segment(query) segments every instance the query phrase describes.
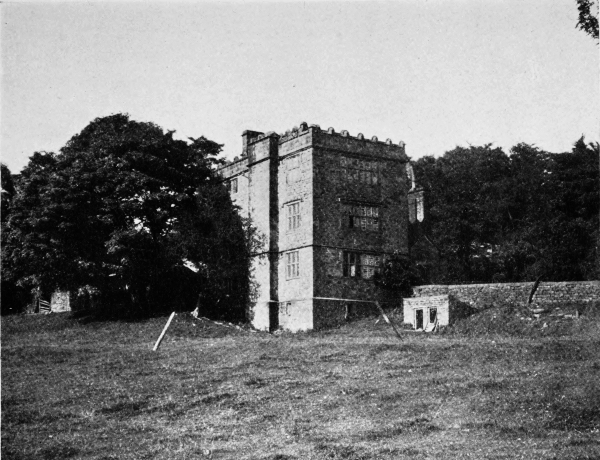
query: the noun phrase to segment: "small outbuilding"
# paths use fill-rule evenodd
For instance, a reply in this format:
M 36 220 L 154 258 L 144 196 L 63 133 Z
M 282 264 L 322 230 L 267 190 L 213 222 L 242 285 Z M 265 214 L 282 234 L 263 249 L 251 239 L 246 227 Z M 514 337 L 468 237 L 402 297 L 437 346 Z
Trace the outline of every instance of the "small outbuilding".
M 438 327 L 450 325 L 454 320 L 468 316 L 475 310 L 465 303 L 458 301 L 450 295 L 437 295 L 439 296 L 417 297 L 404 299 L 404 324 L 412 325 L 412 329 L 430 332 Z
M 54 291 L 51 296 L 50 306 L 52 312 L 68 312 L 72 310 L 71 299 L 71 293 L 68 291 Z
M 441 295 L 439 296 L 408 298 L 404 298 L 404 323 L 412 325 L 413 329 L 428 331 L 440 326 L 448 325 L 449 321 L 449 309 L 450 300 L 448 295 Z

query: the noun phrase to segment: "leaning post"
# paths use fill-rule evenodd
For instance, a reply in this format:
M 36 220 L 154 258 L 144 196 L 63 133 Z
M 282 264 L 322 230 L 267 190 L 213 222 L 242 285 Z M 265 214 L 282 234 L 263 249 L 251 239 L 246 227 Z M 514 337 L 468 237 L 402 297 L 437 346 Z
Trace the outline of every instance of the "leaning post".
M 379 303 L 379 302 L 376 301 L 375 303 L 380 312 L 387 323 L 390 324 L 393 329 L 399 340 L 403 340 L 402 336 L 400 334 L 396 328 L 394 324 L 385 314 L 382 308 Z
M 162 332 L 156 342 L 154 346 L 153 351 L 157 351 L 169 327 L 171 322 L 175 316 L 175 312 L 172 312 Z

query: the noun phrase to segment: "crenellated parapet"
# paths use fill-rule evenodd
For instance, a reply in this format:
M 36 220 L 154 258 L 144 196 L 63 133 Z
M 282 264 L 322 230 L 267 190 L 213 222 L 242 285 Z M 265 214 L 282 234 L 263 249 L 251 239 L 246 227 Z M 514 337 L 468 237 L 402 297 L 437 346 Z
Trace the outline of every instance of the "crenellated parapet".
M 304 122 L 297 126 L 287 131 L 279 137 L 280 155 L 284 155 L 289 153 L 296 148 L 301 148 L 309 144 L 315 147 L 319 147 L 334 150 L 339 150 L 349 153 L 364 154 L 374 156 L 380 156 L 408 161 L 405 150 L 405 144 L 402 140 L 395 145 L 390 138 L 384 142 L 379 140 L 376 135 L 368 139 L 360 132 L 354 137 L 346 130 L 337 131 L 331 127 L 327 129 L 321 129 L 319 125 L 309 125 Z M 297 145 L 293 147 L 286 146 L 290 141 Z
M 218 168 L 217 173 L 224 179 L 232 177 L 241 174 L 248 169 L 248 160 L 246 156 L 241 158 L 235 157 L 233 161 L 226 162 L 226 164 Z
M 304 134 L 308 134 L 309 132 L 341 137 L 346 138 L 383 145 L 394 145 L 399 148 L 404 149 L 406 144 L 402 141 L 399 141 L 397 145 L 394 144 L 392 140 L 388 138 L 385 142 L 379 141 L 377 136 L 373 136 L 370 140 L 365 138 L 364 134 L 360 133 L 355 137 L 351 136 L 347 130 L 342 130 L 338 133 L 332 126 L 326 130 L 322 130 L 319 125 L 314 124 L 309 126 L 306 122 L 302 122 L 299 126 L 287 131 L 280 136 L 279 143 L 281 144 L 298 137 Z
M 278 144 L 278 157 L 286 156 L 304 148 L 311 147 L 360 155 L 383 157 L 407 162 L 405 144 L 402 140 L 396 144 L 389 138 L 381 142 L 376 135 L 368 139 L 362 132 L 353 137 L 346 129 L 338 132 L 333 128 L 322 129 L 319 125 L 303 122 L 282 134 L 271 132 L 266 133 L 248 130 L 242 133 L 243 145 L 241 157 L 236 157 L 218 170 L 223 177 L 231 177 L 241 173 L 256 161 L 260 161 L 275 152 L 274 146 Z

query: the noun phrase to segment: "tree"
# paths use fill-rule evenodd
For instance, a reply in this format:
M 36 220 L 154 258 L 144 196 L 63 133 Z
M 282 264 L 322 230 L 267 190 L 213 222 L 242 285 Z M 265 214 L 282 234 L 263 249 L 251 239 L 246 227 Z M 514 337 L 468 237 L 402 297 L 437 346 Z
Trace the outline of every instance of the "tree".
M 7 223 L 11 210 L 12 202 L 16 192 L 15 181 L 8 167 L 4 164 L 0 164 L 1 176 L 1 232 L 0 236 L 1 240 L 2 256 L 2 269 L 0 293 L 1 297 L 0 312 L 4 314 L 20 312 L 25 302 L 25 292 L 5 276 L 6 267 L 5 250 Z
M 598 40 L 599 36 L 598 11 L 598 0 L 577 0 L 578 10 L 578 18 L 577 27 L 592 37 L 593 39 Z
M 421 240 L 411 248 L 411 253 L 418 262 L 429 268 L 429 282 L 507 282 L 530 281 L 542 276 L 546 280 L 557 281 L 597 279 L 598 238 L 600 190 L 599 153 L 597 144 L 587 144 L 582 137 L 575 143 L 572 152 L 552 154 L 526 144 L 519 144 L 512 148 L 509 157 L 491 146 L 460 148 L 448 152 L 441 158 L 426 157 L 418 160 L 414 166 L 418 181 L 426 188 L 426 218 L 421 229 L 423 234 Z M 436 249 L 424 252 L 423 246 Z M 430 245 L 422 245 L 424 239 Z
M 8 167 L 4 163 L 0 163 L 1 181 L 1 216 L 0 218 L 3 225 L 8 217 L 12 200 L 15 194 L 15 186 L 13 177 Z
M 438 251 L 442 266 L 449 267 L 430 281 L 446 283 L 486 281 L 490 279 L 494 271 L 493 264 L 493 257 L 501 239 L 503 222 L 507 204 L 504 198 L 505 178 L 508 174 L 509 160 L 506 154 L 499 148 L 493 148 L 489 144 L 478 147 L 457 147 L 440 158 L 427 157 L 419 159 L 415 164 L 415 172 L 419 183 L 424 187 L 427 198 L 427 224 L 425 228 L 425 235 Z
M 535 279 L 544 272 L 544 250 L 541 244 L 544 224 L 549 214 L 549 205 L 547 197 L 548 183 L 552 180 L 551 173 L 551 155 L 534 146 L 522 143 L 513 147 L 510 152 L 510 162 L 508 174 L 505 180 L 505 186 L 506 214 L 503 223 L 503 231 L 502 240 L 496 252 L 495 269 L 495 280 L 510 282 L 523 281 Z
M 405 255 L 396 252 L 385 260 L 381 273 L 376 274 L 374 280 L 375 284 L 387 290 L 398 293 L 404 296 L 409 296 L 412 292 L 412 286 L 416 285 L 421 283 L 422 279 L 417 266 L 410 258 Z
M 234 218 L 235 212 L 227 193 L 215 173 L 221 146 L 203 137 L 186 141 L 173 139 L 173 131 L 165 132 L 155 124 L 132 121 L 127 115 L 118 114 L 94 120 L 57 153 L 35 153 L 23 171 L 20 191 L 15 199 L 9 223 L 8 252 L 10 275 L 18 284 L 47 294 L 56 289 L 74 290 L 86 294 L 101 293 L 104 299 L 127 304 L 138 312 L 149 314 L 183 297 L 167 293 L 176 281 L 186 278 L 189 292 L 208 291 L 207 275 L 219 273 L 215 264 L 232 257 L 228 263 L 248 267 L 241 221 Z M 233 234 L 237 235 L 231 240 L 237 251 L 217 245 Z
M 548 249 L 547 254 L 546 270 L 550 278 L 556 280 L 566 280 L 597 279 L 596 264 L 600 206 L 600 189 L 599 148 L 598 144 L 587 144 L 582 136 L 574 145 L 572 151 L 552 156 L 551 179 L 548 184 L 548 196 L 550 208 L 546 244 Z

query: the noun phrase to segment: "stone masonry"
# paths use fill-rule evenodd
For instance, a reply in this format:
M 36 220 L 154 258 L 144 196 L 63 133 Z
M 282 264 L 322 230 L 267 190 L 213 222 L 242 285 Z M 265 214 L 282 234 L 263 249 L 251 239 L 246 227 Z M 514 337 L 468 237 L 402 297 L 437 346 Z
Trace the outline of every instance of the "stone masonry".
M 453 294 L 458 300 L 471 304 L 474 308 L 483 308 L 498 304 L 514 303 L 522 305 L 526 304 L 534 283 L 505 283 L 483 284 L 447 285 L 427 285 L 413 287 L 414 297 L 423 297 Z M 585 305 L 591 302 L 600 302 L 600 281 L 575 281 L 571 282 L 541 282 L 538 287 L 533 298 L 532 302 L 540 306 L 549 307 L 561 304 Z
M 360 314 L 373 309 L 373 301 L 384 303 L 399 303 L 398 299 L 376 287 L 372 278 L 379 269 L 385 257 L 397 251 L 408 255 L 408 201 L 412 182 L 407 175 L 408 159 L 403 141 L 396 145 L 389 140 L 381 142 L 375 137 L 369 140 L 362 135 L 350 136 L 347 131 L 321 130 L 319 126 L 303 124 L 282 134 L 244 131 L 242 155 L 220 169 L 220 174 L 227 183 L 234 203 L 239 206 L 242 214 L 249 217 L 266 242 L 263 250 L 254 256 L 253 276 L 259 287 L 252 322 L 256 328 L 264 330 L 284 329 L 294 331 L 326 328 L 339 324 L 349 315 Z

